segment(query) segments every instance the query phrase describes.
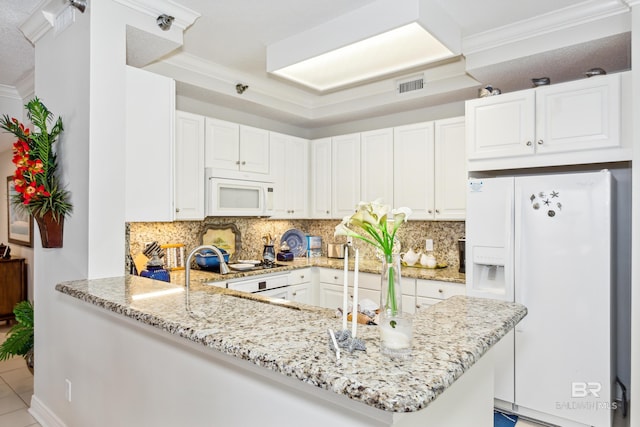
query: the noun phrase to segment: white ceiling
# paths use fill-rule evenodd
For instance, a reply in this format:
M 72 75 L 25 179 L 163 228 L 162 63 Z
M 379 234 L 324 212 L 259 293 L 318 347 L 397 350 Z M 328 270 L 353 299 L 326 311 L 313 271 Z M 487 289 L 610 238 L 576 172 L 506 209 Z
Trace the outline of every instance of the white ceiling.
M 481 84 L 490 83 L 506 91 L 531 87 L 531 77 L 550 76 L 553 83 L 582 77 L 581 73 L 592 67 L 601 67 L 611 72 L 630 68 L 630 37 L 622 31 L 617 35 L 604 31 L 599 23 L 628 13 L 625 0 L 546 0 L 524 1 L 502 0 L 434 0 L 459 24 L 463 39 L 463 59 L 433 68 L 407 71 L 404 76 L 425 72 L 426 90 L 399 97 L 395 91 L 395 81 L 398 75 L 331 93 L 319 94 L 266 74 L 266 46 L 366 5 L 375 0 L 233 0 L 172 0 L 202 15 L 184 32 L 184 46 L 145 67 L 149 70 L 170 76 L 177 80 L 178 94 L 205 103 L 218 105 L 305 128 L 316 128 L 379 115 L 384 115 L 473 98 Z M 40 0 L 1 0 L 0 29 L 0 84 L 16 86 L 33 66 L 33 48 L 16 28 Z M 577 28 L 564 43 L 549 44 L 556 33 L 567 27 Z M 504 54 L 516 41 L 532 54 L 509 56 Z M 544 49 L 539 52 L 525 42 L 534 36 L 543 41 Z M 247 84 L 250 88 L 241 96 L 234 91 L 237 83 Z M 136 44 L 151 49 L 149 40 Z
M 19 30 L 18 26 L 27 19 L 41 0 L 0 0 L 0 84 L 15 87 L 19 84 L 21 80 L 27 78 L 34 66 L 34 50 L 32 45 L 27 40 Z

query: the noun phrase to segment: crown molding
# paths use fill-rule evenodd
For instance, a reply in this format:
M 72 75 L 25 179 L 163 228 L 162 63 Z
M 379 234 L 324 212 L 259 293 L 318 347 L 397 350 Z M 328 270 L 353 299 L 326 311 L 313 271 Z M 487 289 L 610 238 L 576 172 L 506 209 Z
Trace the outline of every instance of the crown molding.
M 632 7 L 640 5 L 640 0 L 620 0 L 622 1 L 628 5 L 630 7 Z
M 0 85 L 0 97 L 13 98 L 18 99 L 22 99 L 18 91 L 15 87 L 7 85 L 1 84 Z
M 31 70 L 16 83 L 16 89 L 21 99 L 26 99 L 34 95 L 35 91 L 35 79 L 34 70 Z
M 197 18 L 201 17 L 201 14 L 193 10 L 183 6 L 170 0 L 113 0 L 116 2 L 150 16 L 155 19 L 162 14 L 166 14 L 174 17 L 173 25 L 175 25 L 183 31 L 193 24 Z
M 31 43 L 33 45 L 50 30 L 52 26 L 42 12 L 47 6 L 55 0 L 43 0 L 35 7 L 34 12 L 18 27 L 23 34 Z
M 533 38 L 568 28 L 577 26 L 609 17 L 629 12 L 629 6 L 620 0 L 592 0 L 517 22 L 488 31 L 463 38 L 463 54 L 468 55 L 510 44 L 514 42 Z M 634 2 L 640 4 L 640 0 L 623 0 L 629 2 Z

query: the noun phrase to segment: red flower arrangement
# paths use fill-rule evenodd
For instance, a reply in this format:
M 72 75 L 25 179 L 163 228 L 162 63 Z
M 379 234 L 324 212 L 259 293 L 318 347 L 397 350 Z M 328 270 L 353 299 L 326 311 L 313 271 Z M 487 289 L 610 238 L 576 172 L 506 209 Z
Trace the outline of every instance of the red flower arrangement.
M 37 218 L 51 212 L 55 221 L 59 221 L 72 211 L 72 206 L 69 201 L 70 195 L 68 191 L 60 188 L 57 172 L 57 158 L 52 146 L 58 136 L 63 129 L 62 120 L 58 118 L 49 132 L 47 128 L 47 123 L 52 120 L 53 115 L 37 97 L 25 104 L 28 119 L 32 122 L 37 131 L 32 132 L 15 118 L 4 115 L 0 120 L 0 128 L 14 134 L 18 139 L 13 145 L 13 162 L 16 167 L 13 177 L 14 186 L 17 193 L 11 200 L 12 204 L 20 209 L 24 209 Z

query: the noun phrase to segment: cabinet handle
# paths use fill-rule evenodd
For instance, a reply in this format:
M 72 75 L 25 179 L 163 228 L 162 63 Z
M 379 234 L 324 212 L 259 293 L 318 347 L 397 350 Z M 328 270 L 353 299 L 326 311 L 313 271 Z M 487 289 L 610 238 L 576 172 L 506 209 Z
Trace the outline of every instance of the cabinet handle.
M 440 211 L 437 209 L 435 210 L 436 214 L 440 214 Z
M 292 294 L 294 297 L 297 296 L 297 292 L 293 292 Z
M 246 165 L 246 161 L 242 161 L 241 165 L 242 163 L 242 165 Z
M 240 160 L 236 161 L 235 165 L 236 163 L 236 165 L 240 165 L 240 161 L 238 161 Z
M 338 276 L 334 276 L 334 280 L 338 280 Z
M 328 210 L 327 209 L 326 214 L 329 214 L 331 212 Z
M 416 308 L 419 308 L 417 309 L 421 308 L 421 304 L 416 304 Z
M 180 211 L 179 207 L 178 209 L 177 207 L 175 210 L 176 213 L 179 213 Z
M 531 141 L 527 141 L 526 144 L 527 146 L 531 146 L 532 144 L 532 142 Z
M 431 209 L 427 211 L 429 214 L 432 214 L 433 212 Z
M 538 140 L 537 143 L 539 145 L 543 145 L 544 141 L 543 143 L 543 140 Z
M 300 278 L 303 279 L 306 277 L 303 275 L 301 275 Z
M 438 291 L 441 295 L 443 292 L 443 290 L 442 289 L 438 289 Z

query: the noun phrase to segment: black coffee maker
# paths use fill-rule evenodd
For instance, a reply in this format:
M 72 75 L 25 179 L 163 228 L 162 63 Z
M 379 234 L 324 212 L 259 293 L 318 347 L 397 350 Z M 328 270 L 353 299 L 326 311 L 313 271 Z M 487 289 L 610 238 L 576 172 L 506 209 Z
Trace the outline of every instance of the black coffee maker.
M 465 252 L 466 244 L 466 238 L 462 238 L 458 240 L 459 260 L 459 272 L 461 273 L 465 273 L 465 262 L 466 256 Z

